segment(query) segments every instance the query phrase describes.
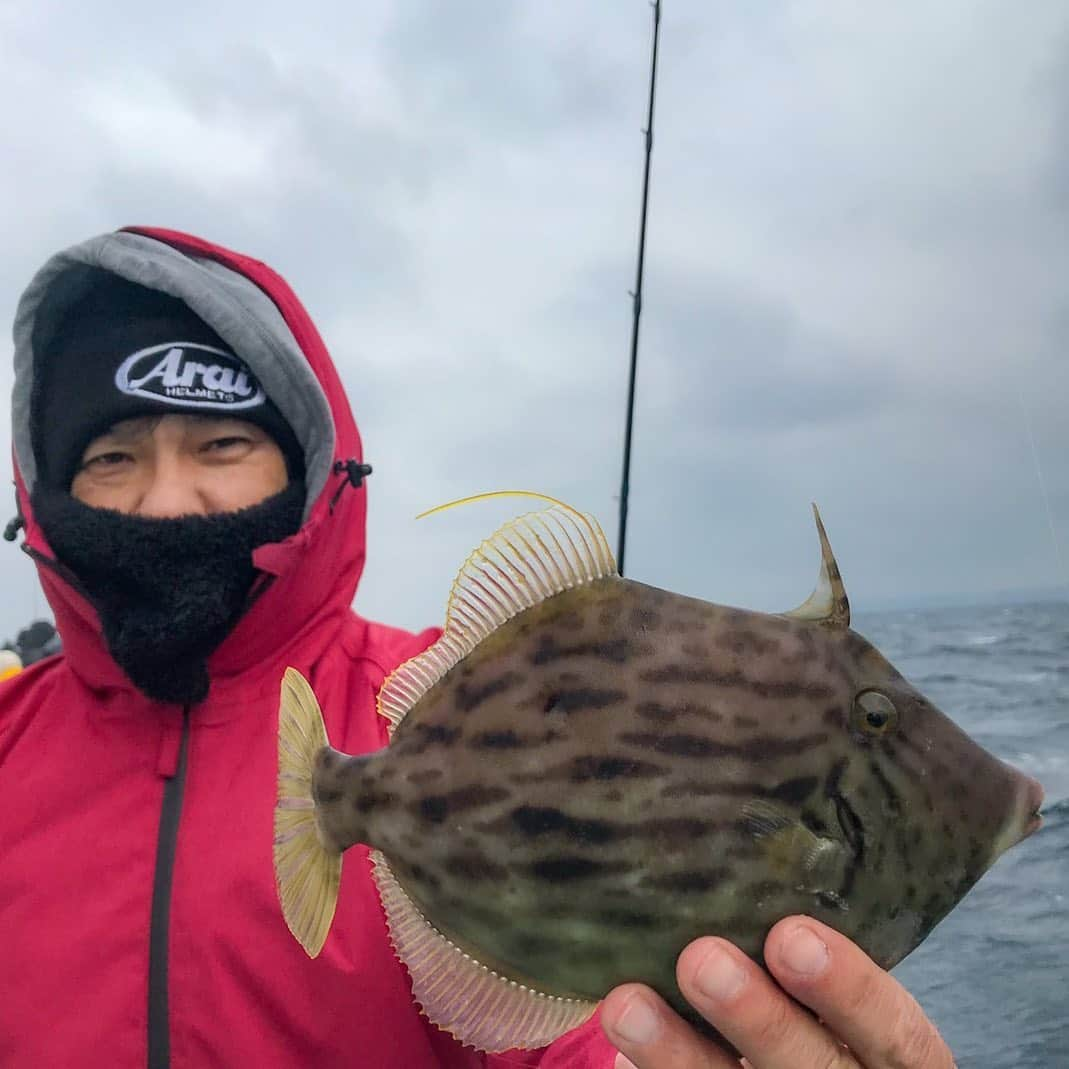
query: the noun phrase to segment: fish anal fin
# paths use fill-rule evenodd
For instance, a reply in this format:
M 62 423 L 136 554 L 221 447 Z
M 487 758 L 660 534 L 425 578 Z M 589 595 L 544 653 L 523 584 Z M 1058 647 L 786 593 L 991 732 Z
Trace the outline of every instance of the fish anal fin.
M 372 851 L 373 872 L 387 918 L 392 945 L 411 976 L 414 997 L 430 1021 L 466 1045 L 491 1053 L 514 1049 L 532 1049 L 545 1046 L 561 1035 L 585 1022 L 597 1008 L 594 1002 L 547 995 L 500 976 L 457 947 L 429 923 L 398 882 L 382 852 Z
M 560 504 L 513 519 L 480 545 L 463 564 L 451 589 L 444 632 L 435 644 L 397 668 L 384 682 L 378 696 L 378 712 L 389 721 L 391 732 L 407 713 L 451 668 L 497 628 L 522 611 L 561 592 L 617 573 L 616 563 L 604 533 L 594 517 Z

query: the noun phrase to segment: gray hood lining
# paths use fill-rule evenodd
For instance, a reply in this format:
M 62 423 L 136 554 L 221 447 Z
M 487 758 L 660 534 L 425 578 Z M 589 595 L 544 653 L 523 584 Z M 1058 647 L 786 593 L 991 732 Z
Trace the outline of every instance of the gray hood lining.
M 12 399 L 12 429 L 17 462 L 28 491 L 32 493 L 37 478 L 37 462 L 32 450 L 30 408 L 35 368 L 33 346 L 35 317 L 51 286 L 65 272 L 78 265 L 102 268 L 130 281 L 183 300 L 205 322 L 245 361 L 292 429 L 304 452 L 307 492 L 304 514 L 305 520 L 331 473 L 335 441 L 333 418 L 326 395 L 273 300 L 251 280 L 213 260 L 191 256 L 160 241 L 137 234 L 121 232 L 97 237 L 53 255 L 35 275 L 19 301 L 14 324 L 14 385 Z

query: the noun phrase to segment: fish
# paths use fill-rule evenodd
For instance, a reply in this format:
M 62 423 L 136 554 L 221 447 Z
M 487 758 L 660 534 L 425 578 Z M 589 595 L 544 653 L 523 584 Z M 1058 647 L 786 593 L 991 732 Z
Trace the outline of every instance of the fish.
M 377 752 L 349 756 L 330 747 L 316 695 L 300 673 L 289 667 L 281 682 L 278 789 L 272 850 L 284 921 L 310 957 L 320 954 L 333 920 L 345 851 L 360 843 L 367 847 L 394 949 L 410 974 L 414 998 L 429 1021 L 483 1052 L 540 1047 L 587 1020 L 607 991 L 627 981 L 647 983 L 687 1020 L 710 1031 L 679 991 L 674 966 L 681 949 L 700 935 L 725 936 L 761 965 L 766 933 L 784 916 L 807 913 L 849 937 L 886 969 L 919 945 L 1002 853 L 1038 828 L 1043 787 L 986 751 L 907 681 L 869 641 L 850 628 L 849 600 L 818 509 L 813 509 L 822 554 L 817 587 L 799 608 L 778 615 L 719 605 L 621 577 L 603 531 L 594 517 L 548 497 L 551 504 L 507 522 L 469 556 L 453 584 L 443 633 L 436 643 L 395 670 L 379 689 L 377 711 L 389 721 L 389 744 Z

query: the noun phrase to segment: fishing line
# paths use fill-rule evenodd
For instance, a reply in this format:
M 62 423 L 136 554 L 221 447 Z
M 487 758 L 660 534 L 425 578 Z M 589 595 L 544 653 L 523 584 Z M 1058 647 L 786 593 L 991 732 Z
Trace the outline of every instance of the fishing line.
M 1027 436 L 1039 486 L 1045 509 L 1060 581 L 1069 589 L 1069 576 L 1058 536 L 1046 480 L 1041 463 L 1031 418 L 1019 381 L 1015 379 L 1016 392 L 1024 420 Z

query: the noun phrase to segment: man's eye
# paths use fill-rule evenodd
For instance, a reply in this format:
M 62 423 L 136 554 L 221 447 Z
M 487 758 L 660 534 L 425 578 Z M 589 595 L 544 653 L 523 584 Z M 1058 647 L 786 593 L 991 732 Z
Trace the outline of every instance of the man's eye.
M 83 468 L 96 467 L 112 467 L 123 463 L 131 459 L 130 454 L 121 452 L 108 452 L 91 457 L 84 462 Z
M 249 439 L 241 436 L 226 436 L 209 441 L 204 447 L 205 450 L 212 451 L 223 451 L 248 444 Z

